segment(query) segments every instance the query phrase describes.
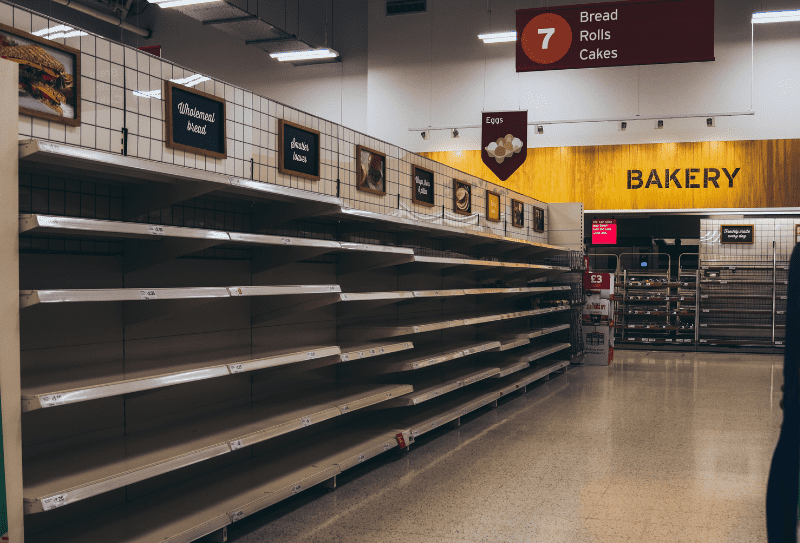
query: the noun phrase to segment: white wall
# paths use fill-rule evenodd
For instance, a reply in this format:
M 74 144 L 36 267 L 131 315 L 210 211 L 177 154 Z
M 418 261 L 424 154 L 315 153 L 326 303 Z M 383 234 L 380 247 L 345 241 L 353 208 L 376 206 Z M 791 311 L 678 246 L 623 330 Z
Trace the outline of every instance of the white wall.
M 367 132 L 367 25 L 367 0 L 323 0 L 333 4 L 333 14 L 329 34 L 330 45 L 341 53 L 343 61 L 339 63 L 296 67 L 274 61 L 265 51 L 245 45 L 244 41 L 211 26 L 204 26 L 198 21 L 171 9 L 163 9 L 151 4 L 140 17 L 130 16 L 128 22 L 153 30 L 153 37 L 148 40 L 48 0 L 6 0 L 13 3 L 131 46 L 161 45 L 163 57 L 186 68 L 233 84 L 312 114 L 363 132 Z M 147 0 L 138 0 L 143 6 Z
M 800 9 L 800 0 L 716 0 L 716 62 L 527 73 L 515 73 L 514 43 L 485 45 L 477 39 L 477 33 L 514 29 L 516 8 L 573 4 L 577 0 L 490 0 L 491 22 L 486 0 L 429 0 L 427 13 L 386 17 L 384 0 L 333 0 L 332 45 L 342 53 L 343 63 L 300 67 L 282 65 L 236 38 L 176 12 L 150 6 L 138 23 L 154 29 L 154 39 L 146 40 L 124 32 L 124 41 L 130 45 L 162 44 L 164 57 L 194 70 L 238 85 L 264 96 L 416 152 L 479 149 L 480 129 L 462 130 L 460 139 L 452 139 L 447 130 L 435 131 L 428 142 L 408 130 L 413 127 L 479 124 L 481 110 L 528 109 L 530 120 L 559 120 L 709 113 L 755 110 L 755 116 L 717 117 L 716 127 L 708 130 L 703 119 L 666 120 L 664 130 L 653 130 L 654 121 L 631 122 L 624 133 L 613 123 L 548 125 L 541 136 L 529 132 L 529 146 L 565 146 L 686 141 L 800 138 L 800 23 L 755 25 L 751 89 L 751 12 L 778 9 Z M 120 30 L 47 0 L 10 0 L 117 40 Z
M 409 127 L 479 124 L 481 110 L 529 109 L 529 120 L 560 120 L 746 111 L 755 109 L 755 116 L 718 118 L 716 128 L 706 129 L 704 119 L 668 120 L 663 130 L 653 130 L 654 121 L 631 122 L 625 132 L 619 132 L 616 123 L 549 125 L 541 137 L 529 132 L 529 146 L 560 146 L 685 141 L 786 138 L 800 138 L 800 115 L 797 102 L 800 89 L 800 22 L 756 26 L 754 44 L 754 90 L 751 96 L 751 13 L 763 9 L 800 9 L 799 0 L 716 0 L 715 62 L 635 67 L 624 67 L 515 74 L 514 43 L 485 45 L 476 38 L 478 33 L 514 29 L 516 8 L 574 4 L 574 0 L 529 1 L 491 0 L 491 22 L 486 0 L 428 0 L 428 13 L 386 18 L 383 0 L 371 0 L 369 18 L 368 120 L 370 133 L 416 151 L 479 149 L 480 129 L 462 130 L 460 139 L 452 139 L 447 131 L 434 132 L 431 140 L 423 141 L 417 133 L 408 133 Z

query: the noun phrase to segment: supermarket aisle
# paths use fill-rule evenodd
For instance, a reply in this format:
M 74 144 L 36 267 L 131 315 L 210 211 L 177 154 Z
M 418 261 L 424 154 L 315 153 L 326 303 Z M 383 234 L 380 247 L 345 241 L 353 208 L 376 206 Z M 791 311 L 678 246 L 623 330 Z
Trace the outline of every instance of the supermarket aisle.
M 611 368 L 578 367 L 523 395 L 508 399 L 493 411 L 482 410 L 457 429 L 442 429 L 421 439 L 409 455 L 366 463 L 352 476 L 340 477 L 340 487 L 328 495 L 302 496 L 283 510 L 269 511 L 230 533 L 239 543 L 420 541 L 437 543 L 460 541 L 511 542 L 752 542 L 765 541 L 764 498 L 770 461 L 779 430 L 781 411 L 778 404 L 782 377 L 782 356 L 738 355 L 622 351 Z

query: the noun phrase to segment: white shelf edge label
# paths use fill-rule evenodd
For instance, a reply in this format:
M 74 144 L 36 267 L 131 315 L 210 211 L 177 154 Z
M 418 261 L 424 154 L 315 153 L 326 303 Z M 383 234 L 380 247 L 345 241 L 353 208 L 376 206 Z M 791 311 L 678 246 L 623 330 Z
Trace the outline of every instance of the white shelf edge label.
M 366 454 L 362 453 L 357 456 L 357 462 L 360 463 L 364 462 L 366 459 Z
M 147 225 L 147 229 L 149 234 L 154 235 L 161 236 L 165 235 L 164 227 L 162 226 L 151 225 Z
M 244 447 L 243 446 L 241 439 L 235 440 L 230 442 L 229 444 L 231 451 L 235 451 Z
M 292 243 L 292 242 L 291 238 L 287 238 L 283 237 L 281 239 L 281 243 L 284 245 L 288 245 Z
M 346 362 L 349 361 L 349 354 L 347 353 L 342 353 L 340 358 L 342 362 Z
M 53 395 L 40 396 L 40 404 L 41 408 L 45 408 L 57 406 L 64 404 L 63 394 L 55 394 Z
M 387 452 L 391 449 L 391 445 L 388 443 L 384 443 L 382 446 L 382 448 L 383 452 Z
M 348 405 L 343 405 L 341 408 L 341 412 L 344 413 L 350 412 L 349 411 L 350 409 Z
M 240 520 L 245 517 L 245 514 L 243 510 L 239 510 L 237 511 L 232 513 L 231 512 L 229 516 L 232 523 L 237 521 Z
M 302 417 L 301 420 L 301 427 L 306 427 L 311 425 L 311 422 L 310 417 Z
M 232 374 L 241 373 L 245 371 L 244 368 L 243 364 L 233 364 L 229 365 L 229 372 Z
M 156 291 L 152 290 L 139 290 L 139 293 L 140 299 L 145 300 L 152 300 L 157 299 L 157 296 Z
M 44 511 L 48 511 L 66 505 L 66 494 L 60 494 L 58 495 L 49 497 L 41 500 L 42 507 Z
M 311 352 L 307 353 L 307 360 L 309 360 L 317 358 L 316 352 Z
M 292 494 L 296 494 L 302 491 L 302 487 L 300 483 L 294 483 L 291 488 Z
M 230 296 L 242 296 L 243 292 L 241 287 L 230 287 L 228 289 Z

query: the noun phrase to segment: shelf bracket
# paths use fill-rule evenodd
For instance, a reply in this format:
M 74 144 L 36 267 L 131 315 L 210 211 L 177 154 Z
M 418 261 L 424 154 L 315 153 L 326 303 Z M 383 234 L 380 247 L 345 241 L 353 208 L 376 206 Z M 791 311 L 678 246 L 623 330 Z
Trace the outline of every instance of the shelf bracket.
M 210 193 L 220 187 L 209 183 L 196 182 L 166 185 L 150 185 L 125 187 L 123 218 L 129 221 L 141 216 L 168 206 Z
M 161 300 L 145 301 L 123 302 L 123 325 L 127 327 L 136 324 L 177 313 L 185 313 L 190 311 L 194 311 L 198 308 L 213 303 L 223 301 L 229 301 L 229 298 L 198 298 L 200 299 L 176 300 Z
M 330 214 L 331 210 L 336 208 L 332 204 L 321 202 L 305 202 L 301 204 L 297 204 L 289 202 L 278 201 L 276 202 L 267 204 L 263 203 L 254 205 L 253 209 L 254 225 L 254 232 L 258 232 L 262 230 L 289 222 L 296 219 L 308 218 Z
M 338 275 L 342 275 L 394 266 L 413 262 L 413 255 L 390 253 L 373 253 L 369 254 L 359 253 L 357 254 L 346 254 L 340 255 L 338 269 Z
M 201 540 L 210 543 L 227 543 L 228 538 L 227 527 L 226 526 L 208 535 Z
M 183 256 L 187 255 L 226 243 L 226 239 L 201 239 L 161 238 L 153 241 L 129 240 L 125 241 L 124 250 L 124 269 L 126 273 L 142 269 Z
M 253 249 L 253 257 L 251 261 L 251 273 L 254 274 L 271 269 L 277 268 L 303 260 L 330 253 L 335 251 L 335 248 L 305 247 L 294 247 L 272 246 L 268 248 Z
M 338 294 L 325 294 L 313 296 L 283 296 L 257 297 L 252 299 L 252 324 L 257 325 L 279 320 L 284 320 L 290 316 L 336 303 L 340 301 L 342 295 Z
M 331 492 L 337 488 L 337 476 L 335 475 L 329 479 L 325 480 L 322 484 L 322 486 L 327 492 Z

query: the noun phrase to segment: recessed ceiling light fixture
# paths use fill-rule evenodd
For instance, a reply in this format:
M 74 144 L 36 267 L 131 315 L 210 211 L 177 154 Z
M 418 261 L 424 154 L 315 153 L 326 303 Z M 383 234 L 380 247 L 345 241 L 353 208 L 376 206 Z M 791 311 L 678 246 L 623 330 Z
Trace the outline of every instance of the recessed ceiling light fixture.
M 800 10 L 787 10 L 785 11 L 761 12 L 754 13 L 752 17 L 752 23 L 768 23 L 781 22 L 800 21 Z
M 315 49 L 317 50 L 284 52 L 270 54 L 271 57 L 281 62 L 292 61 L 297 61 L 318 59 L 331 58 L 335 58 L 340 55 L 336 51 L 328 49 Z
M 517 39 L 517 34 L 516 30 L 511 32 L 503 32 L 486 34 L 482 34 L 478 36 L 484 43 L 515 42 Z
M 150 3 L 159 5 L 159 7 L 166 8 L 179 7 L 220 1 L 221 0 L 148 0 Z
M 87 35 L 87 33 L 64 25 L 59 25 L 57 26 L 40 30 L 31 34 L 51 40 L 82 36 Z

